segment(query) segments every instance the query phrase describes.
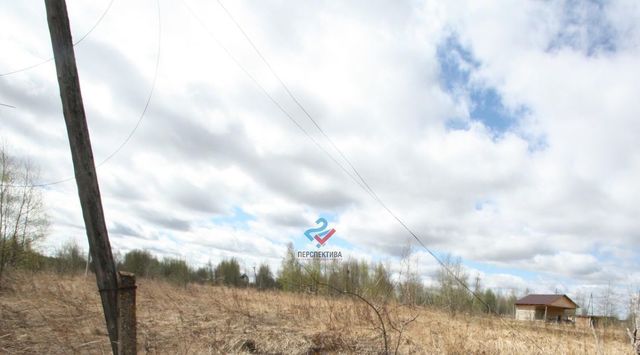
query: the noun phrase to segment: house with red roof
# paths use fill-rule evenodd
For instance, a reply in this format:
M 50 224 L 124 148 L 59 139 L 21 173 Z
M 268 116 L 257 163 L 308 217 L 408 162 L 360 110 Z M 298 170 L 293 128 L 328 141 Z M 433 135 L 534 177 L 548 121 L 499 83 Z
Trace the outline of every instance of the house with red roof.
M 578 305 L 567 296 L 563 294 L 531 294 L 516 301 L 515 306 L 515 318 L 518 320 L 526 320 L 531 321 L 535 320 L 552 321 L 573 321 L 575 315 L 575 311 Z

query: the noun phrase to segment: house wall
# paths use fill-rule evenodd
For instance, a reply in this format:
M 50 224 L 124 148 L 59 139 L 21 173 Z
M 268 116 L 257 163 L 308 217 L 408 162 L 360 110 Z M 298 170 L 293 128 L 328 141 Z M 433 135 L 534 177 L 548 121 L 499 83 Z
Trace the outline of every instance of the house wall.
M 525 305 L 517 305 L 516 308 L 515 320 L 543 320 L 545 313 L 545 306 Z M 546 315 L 546 321 L 554 321 L 558 320 L 558 316 L 561 319 L 565 318 L 565 309 L 549 306 L 547 306 Z
M 525 305 L 517 305 L 516 307 L 515 318 L 517 320 L 535 320 L 535 306 Z

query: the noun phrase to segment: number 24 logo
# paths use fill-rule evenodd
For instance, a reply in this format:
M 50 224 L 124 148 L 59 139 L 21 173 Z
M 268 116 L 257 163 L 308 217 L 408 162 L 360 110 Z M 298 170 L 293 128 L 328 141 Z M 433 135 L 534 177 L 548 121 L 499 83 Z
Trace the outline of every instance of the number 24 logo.
M 315 239 L 318 243 L 316 246 L 319 248 L 323 246 L 331 236 L 335 233 L 335 229 L 326 230 L 328 225 L 328 224 L 325 218 L 320 217 L 315 223 L 320 225 L 319 227 L 307 229 L 304 234 L 311 242 Z

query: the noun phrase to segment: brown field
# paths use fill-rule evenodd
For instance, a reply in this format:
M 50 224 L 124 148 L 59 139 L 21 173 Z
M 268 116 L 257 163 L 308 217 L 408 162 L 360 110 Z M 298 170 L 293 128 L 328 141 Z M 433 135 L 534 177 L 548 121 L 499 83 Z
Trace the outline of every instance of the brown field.
M 384 347 L 377 317 L 365 303 L 351 298 L 331 298 L 311 295 L 194 285 L 183 288 L 160 281 L 138 279 L 138 349 L 140 353 L 247 353 L 276 354 L 351 353 L 383 353 Z M 622 329 L 600 329 L 595 333 L 568 325 L 536 324 L 503 319 L 458 314 L 453 317 L 440 310 L 425 308 L 411 308 L 387 305 L 385 319 L 391 353 L 398 347 L 398 353 L 493 354 L 630 354 L 631 348 Z M 4 287 L 0 292 L 0 353 L 110 353 L 103 317 L 94 278 L 43 273 L 35 274 L 9 274 L 3 282 Z M 417 316 L 415 320 L 407 325 L 398 344 L 398 336 L 402 323 Z

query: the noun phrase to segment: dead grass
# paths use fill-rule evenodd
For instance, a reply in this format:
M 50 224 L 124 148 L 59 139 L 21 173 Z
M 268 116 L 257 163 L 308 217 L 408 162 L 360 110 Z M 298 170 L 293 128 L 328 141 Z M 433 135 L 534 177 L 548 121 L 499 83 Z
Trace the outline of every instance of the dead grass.
M 138 279 L 137 305 L 139 353 L 224 353 L 303 354 L 326 353 L 380 353 L 384 348 L 375 316 L 365 303 L 349 298 L 326 298 L 320 296 L 194 285 L 182 288 L 159 281 Z M 38 274 L 10 274 L 0 290 L 0 353 L 110 353 L 102 312 L 94 278 L 73 277 L 42 273 Z M 391 305 L 387 308 L 394 323 L 418 317 L 404 329 L 398 353 L 487 354 L 613 354 L 630 353 L 631 349 L 621 329 L 598 330 L 598 344 L 590 331 L 569 326 L 523 322 L 496 318 L 459 315 L 452 317 L 441 311 L 423 308 L 410 308 Z M 395 348 L 398 333 L 389 327 L 391 351 Z

